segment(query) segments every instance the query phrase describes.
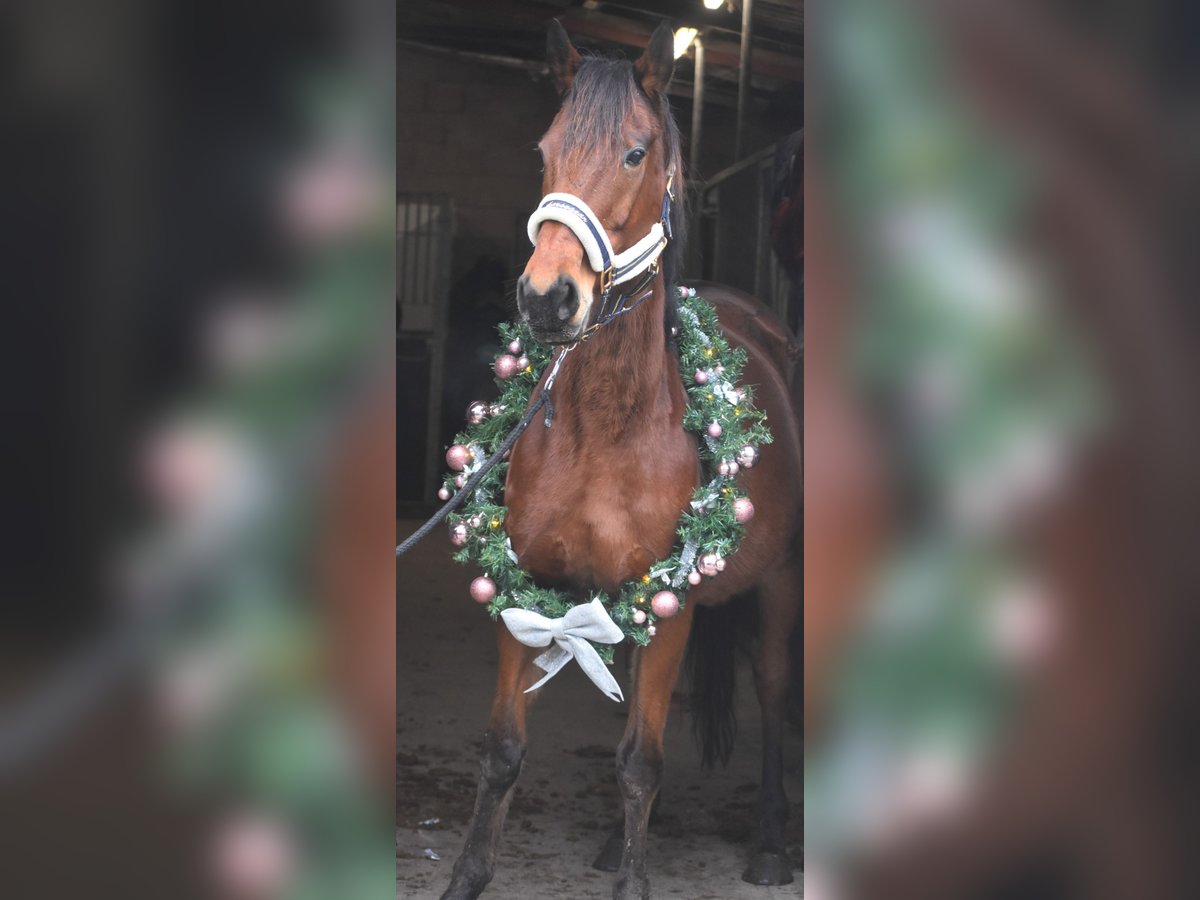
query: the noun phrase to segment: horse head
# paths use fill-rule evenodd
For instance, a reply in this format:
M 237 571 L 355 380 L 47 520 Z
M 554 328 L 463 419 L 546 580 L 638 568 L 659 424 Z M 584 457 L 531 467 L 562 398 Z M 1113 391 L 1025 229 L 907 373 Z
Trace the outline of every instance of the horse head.
M 672 32 L 664 23 L 654 33 L 638 61 L 580 56 L 559 21 L 553 20 L 548 33 L 548 64 L 562 98 L 562 106 L 538 145 L 543 159 L 543 202 L 530 220 L 529 235 L 536 245 L 517 286 L 518 311 L 540 341 L 560 344 L 578 339 L 601 312 L 602 301 L 623 285 L 658 271 L 658 259 L 670 232 L 670 203 L 667 198 L 679 161 L 678 139 L 665 94 L 674 66 Z

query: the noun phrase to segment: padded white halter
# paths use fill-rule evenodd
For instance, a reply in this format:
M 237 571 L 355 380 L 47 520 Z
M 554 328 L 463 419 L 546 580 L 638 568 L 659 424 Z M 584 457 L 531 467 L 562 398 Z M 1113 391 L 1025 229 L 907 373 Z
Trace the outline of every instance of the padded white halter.
M 615 254 L 607 234 L 596 215 L 582 199 L 570 194 L 557 192 L 546 195 L 528 221 L 527 230 L 530 241 L 536 246 L 538 232 L 542 223 L 549 220 L 560 222 L 572 230 L 584 248 L 591 266 L 598 274 L 612 269 L 611 284 L 616 285 L 629 281 L 649 269 L 661 254 L 669 239 L 661 222 L 656 222 L 645 237 L 621 253 Z M 669 195 L 664 200 L 664 217 L 669 216 Z

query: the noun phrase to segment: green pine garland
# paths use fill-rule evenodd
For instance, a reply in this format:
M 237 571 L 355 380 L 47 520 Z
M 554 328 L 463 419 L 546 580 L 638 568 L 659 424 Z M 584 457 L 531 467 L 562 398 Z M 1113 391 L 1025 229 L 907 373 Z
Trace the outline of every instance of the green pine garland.
M 726 557 L 736 551 L 745 529 L 734 519 L 734 501 L 745 496 L 733 475 L 720 475 L 719 463 L 737 460 L 740 452 L 772 441 L 765 414 L 754 407 L 752 389 L 737 384 L 747 357 L 744 349 L 730 347 L 719 327 L 716 312 L 691 289 L 678 288 L 680 325 L 677 341 L 680 368 L 690 400 L 683 419 L 684 428 L 697 434 L 701 461 L 710 480 L 698 487 L 677 528 L 678 540 L 670 556 L 656 563 L 640 578 L 625 582 L 615 599 L 597 592 L 611 617 L 630 641 L 643 646 L 650 643 L 657 618 L 650 609 L 650 598 L 659 590 L 671 589 L 684 605 L 688 576 L 705 553 Z M 560 618 L 582 599 L 563 591 L 539 587 L 518 565 L 504 526 L 503 490 L 508 463 L 503 461 L 492 468 L 450 524 L 451 531 L 461 524 L 467 532 L 467 543 L 453 556 L 457 561 L 476 563 L 497 585 L 497 594 L 487 607 L 493 618 L 509 607 L 525 608 L 551 618 Z M 495 449 L 521 418 L 553 350 L 535 341 L 526 325 L 503 323 L 497 328 L 504 346 L 517 339 L 529 364 L 507 380 L 496 379 L 501 394 L 485 418 L 456 436 L 456 442 L 472 450 L 472 459 L 462 474 L 467 478 Z M 611 664 L 613 646 L 596 644 L 596 650 Z M 447 494 L 456 491 L 453 472 L 444 479 Z M 711 437 L 707 430 L 714 421 L 722 427 L 719 437 Z M 693 376 L 698 370 L 707 373 L 707 382 L 699 385 Z

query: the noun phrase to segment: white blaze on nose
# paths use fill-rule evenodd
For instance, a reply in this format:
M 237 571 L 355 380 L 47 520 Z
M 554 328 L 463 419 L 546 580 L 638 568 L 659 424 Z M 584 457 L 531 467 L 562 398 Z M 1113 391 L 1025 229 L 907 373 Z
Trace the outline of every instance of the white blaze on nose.
M 538 240 L 524 271 L 531 289 L 538 294 L 547 294 L 562 275 L 574 280 L 577 288 L 584 280 L 579 276 L 586 271 L 583 250 L 572 231 L 559 222 L 544 222 L 538 233 Z

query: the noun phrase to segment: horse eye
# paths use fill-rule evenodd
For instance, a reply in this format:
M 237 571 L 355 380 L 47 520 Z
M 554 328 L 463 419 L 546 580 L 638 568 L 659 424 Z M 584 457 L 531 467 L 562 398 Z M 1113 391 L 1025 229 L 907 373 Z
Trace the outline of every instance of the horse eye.
M 626 152 L 624 159 L 624 164 L 628 167 L 636 167 L 642 162 L 646 154 L 646 150 L 641 147 L 635 147 Z

